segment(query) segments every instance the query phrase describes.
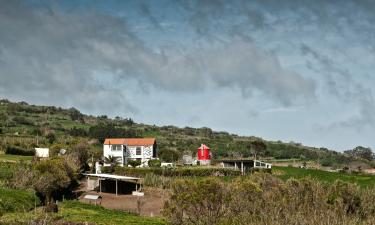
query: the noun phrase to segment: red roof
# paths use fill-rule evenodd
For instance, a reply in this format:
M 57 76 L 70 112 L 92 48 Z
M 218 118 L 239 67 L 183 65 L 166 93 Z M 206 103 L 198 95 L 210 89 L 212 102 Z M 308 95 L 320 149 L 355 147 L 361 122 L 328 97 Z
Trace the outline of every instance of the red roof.
M 199 150 L 206 149 L 211 149 L 209 147 L 204 144 L 200 144 L 202 145 L 198 148 Z
M 154 145 L 156 141 L 155 138 L 106 138 L 104 142 L 105 145 L 120 145 L 135 146 L 139 146 Z

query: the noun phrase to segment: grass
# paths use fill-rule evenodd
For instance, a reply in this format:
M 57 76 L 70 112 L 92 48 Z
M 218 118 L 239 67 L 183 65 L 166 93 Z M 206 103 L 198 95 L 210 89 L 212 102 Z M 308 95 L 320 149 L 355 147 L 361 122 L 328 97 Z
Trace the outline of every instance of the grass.
M 3 180 L 8 180 L 12 178 L 13 177 L 13 173 L 17 165 L 15 163 L 5 162 L 1 162 L 0 165 L 0 181 Z
M 0 162 L 18 162 L 23 160 L 26 161 L 31 161 L 33 157 L 34 156 L 24 156 L 16 155 L 4 154 L 0 154 Z
M 29 191 L 23 190 L 10 189 L 4 188 L 0 188 L 0 215 L 4 213 L 14 212 L 17 213 L 26 212 L 34 208 L 35 204 L 39 205 L 39 201 L 38 199 L 34 194 L 34 193 Z
M 371 175 L 352 174 L 333 172 L 324 171 L 322 170 L 306 169 L 290 167 L 276 167 L 274 166 L 272 170 L 275 175 L 284 180 L 286 180 L 290 178 L 294 178 L 299 179 L 306 177 L 310 177 L 324 182 L 331 183 L 337 180 L 341 180 L 346 182 L 355 183 L 363 188 L 370 187 L 375 187 L 375 176 Z
M 106 209 L 100 206 L 96 206 L 83 203 L 76 201 L 66 201 L 59 204 L 59 212 L 55 214 L 48 215 L 56 220 L 59 220 L 73 222 L 87 222 L 91 224 L 106 225 L 144 225 L 148 224 L 153 225 L 161 225 L 166 224 L 164 220 L 160 218 L 153 218 L 140 216 L 123 212 L 122 211 Z M 2 222 L 6 222 L 10 224 L 29 224 L 28 222 L 36 218 L 45 218 L 46 214 L 40 209 L 38 209 L 37 213 L 32 212 L 24 213 L 11 213 L 7 214 L 0 218 L 0 225 Z

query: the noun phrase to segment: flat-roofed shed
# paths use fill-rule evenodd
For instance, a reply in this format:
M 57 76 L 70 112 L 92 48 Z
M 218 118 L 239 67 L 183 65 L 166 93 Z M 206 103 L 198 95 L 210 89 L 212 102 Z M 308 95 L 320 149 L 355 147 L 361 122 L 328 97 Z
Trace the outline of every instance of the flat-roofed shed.
M 116 189 L 115 187 L 116 192 L 115 192 L 117 196 L 118 194 L 118 181 L 122 181 L 131 182 L 136 184 L 136 192 L 137 190 L 137 185 L 140 178 L 127 176 L 123 176 L 110 174 L 94 174 L 90 173 L 86 174 L 83 174 L 87 177 L 88 181 L 88 186 L 90 177 L 94 178 L 98 178 L 99 184 L 99 191 L 102 192 L 102 180 L 114 180 L 116 184 Z

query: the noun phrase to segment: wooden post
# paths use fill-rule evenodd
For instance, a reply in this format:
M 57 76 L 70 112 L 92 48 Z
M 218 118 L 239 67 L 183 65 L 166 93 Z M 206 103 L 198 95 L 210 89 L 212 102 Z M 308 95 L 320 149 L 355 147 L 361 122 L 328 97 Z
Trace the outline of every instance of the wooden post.
M 244 168 L 243 161 L 241 161 L 241 175 L 244 175 Z
M 102 192 L 101 183 L 101 178 L 99 178 L 99 183 L 100 191 L 99 189 L 100 193 Z
M 118 194 L 118 180 L 116 178 L 116 197 Z

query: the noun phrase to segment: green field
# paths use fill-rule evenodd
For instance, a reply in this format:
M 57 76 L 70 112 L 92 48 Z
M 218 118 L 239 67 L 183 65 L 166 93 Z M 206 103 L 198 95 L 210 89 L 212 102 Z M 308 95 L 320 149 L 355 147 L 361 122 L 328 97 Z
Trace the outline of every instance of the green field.
M 163 219 L 158 218 L 154 218 L 144 217 L 136 215 L 123 212 L 122 211 L 105 209 L 101 206 L 97 206 L 81 203 L 77 201 L 65 201 L 59 205 L 59 212 L 56 214 L 50 214 L 51 220 L 58 220 L 74 222 L 87 222 L 102 225 L 144 225 L 148 224 L 153 225 L 159 225 L 166 224 Z M 46 218 L 46 215 L 42 213 L 42 212 L 39 208 L 37 213 L 32 212 L 26 213 L 11 213 L 7 214 L 0 218 L 0 223 L 19 224 L 28 224 L 29 221 L 38 218 Z
M 8 189 L 4 188 L 0 188 L 0 215 L 7 213 L 12 212 L 16 213 L 27 212 L 32 209 L 35 205 L 39 205 L 39 199 L 35 196 L 33 192 L 22 190 Z
M 31 161 L 33 157 L 34 156 L 26 156 L 16 155 L 4 154 L 0 154 L 0 162 L 18 162 L 23 160 L 26 161 Z
M 278 177 L 284 180 L 291 178 L 302 179 L 300 178 L 309 177 L 328 183 L 332 183 L 336 180 L 341 180 L 346 182 L 355 183 L 362 187 L 375 187 L 375 176 L 371 175 L 349 174 L 345 173 L 331 172 L 319 170 L 311 169 L 306 169 L 290 167 L 273 167 L 272 172 Z

